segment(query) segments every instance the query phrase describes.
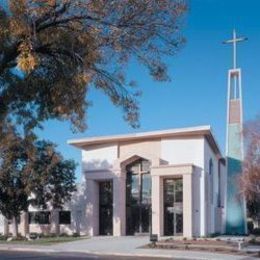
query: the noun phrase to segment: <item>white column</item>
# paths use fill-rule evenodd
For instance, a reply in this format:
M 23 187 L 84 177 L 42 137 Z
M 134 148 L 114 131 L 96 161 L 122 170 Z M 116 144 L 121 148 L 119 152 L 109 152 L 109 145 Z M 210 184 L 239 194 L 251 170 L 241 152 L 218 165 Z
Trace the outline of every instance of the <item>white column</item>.
M 183 177 L 183 236 L 186 237 L 191 238 L 193 234 L 192 233 L 192 218 L 193 220 L 192 211 L 192 174 L 184 174 Z
M 200 236 L 206 236 L 207 234 L 207 218 L 206 209 L 207 205 L 206 200 L 207 200 L 206 193 L 206 174 L 204 170 L 201 171 L 200 184 L 201 185 L 200 192 L 200 229 Z
M 98 182 L 88 179 L 87 182 L 87 197 L 86 216 L 87 232 L 89 236 L 94 236 L 99 234 L 99 191 Z
M 4 235 L 4 236 L 8 236 L 9 234 L 9 225 L 8 220 L 5 216 L 4 218 L 4 233 L 3 231 Z
M 51 226 L 53 226 L 55 234 L 58 235 L 60 234 L 59 216 L 59 210 L 57 209 L 53 209 L 51 213 Z
M 21 235 L 25 237 L 29 235 L 29 213 L 27 212 L 22 212 L 21 217 L 20 228 Z
M 113 235 L 116 236 L 120 236 L 125 235 L 126 227 L 126 179 L 123 177 L 117 177 L 113 179 Z
M 163 194 L 162 186 L 162 182 L 160 178 L 160 176 L 152 176 L 152 233 L 161 236 L 163 235 L 163 199 L 162 192 Z

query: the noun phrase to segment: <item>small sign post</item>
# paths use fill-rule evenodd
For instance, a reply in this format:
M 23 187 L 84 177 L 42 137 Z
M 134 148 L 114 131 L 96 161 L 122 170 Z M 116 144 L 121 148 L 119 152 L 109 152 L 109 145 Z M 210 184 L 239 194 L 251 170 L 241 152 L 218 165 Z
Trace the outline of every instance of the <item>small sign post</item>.
M 152 247 L 154 248 L 156 246 L 156 242 L 158 242 L 158 235 L 156 234 L 150 234 L 150 242 L 152 242 Z

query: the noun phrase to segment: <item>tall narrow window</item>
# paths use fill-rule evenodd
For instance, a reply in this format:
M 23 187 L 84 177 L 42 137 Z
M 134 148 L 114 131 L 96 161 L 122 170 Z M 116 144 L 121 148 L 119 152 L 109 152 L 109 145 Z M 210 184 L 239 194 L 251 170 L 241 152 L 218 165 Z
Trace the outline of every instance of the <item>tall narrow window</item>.
M 218 207 L 219 207 L 223 206 L 221 204 L 221 158 L 218 162 Z
M 213 204 L 214 187 L 213 180 L 214 180 L 213 169 L 214 169 L 213 166 L 213 161 L 214 160 L 210 159 L 209 164 L 209 183 L 210 181 L 209 186 L 209 192 L 210 196 L 209 194 L 211 204 Z
M 59 211 L 59 224 L 71 224 L 71 212 L 69 211 Z
M 146 160 L 140 159 L 131 164 L 126 167 L 127 172 L 126 187 L 126 221 L 127 225 L 126 228 L 126 232 L 128 235 L 132 235 L 136 233 L 148 233 L 150 225 L 151 195 L 151 185 L 150 166 L 150 162 Z

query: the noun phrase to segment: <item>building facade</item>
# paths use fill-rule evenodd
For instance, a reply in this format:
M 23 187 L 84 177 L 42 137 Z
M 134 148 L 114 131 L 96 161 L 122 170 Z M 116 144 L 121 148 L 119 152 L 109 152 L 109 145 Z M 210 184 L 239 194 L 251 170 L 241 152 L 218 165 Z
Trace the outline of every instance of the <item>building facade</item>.
M 81 221 L 80 232 L 89 235 L 112 235 L 116 236 L 152 233 L 161 236 L 172 236 L 195 237 L 205 236 L 215 233 L 225 233 L 225 213 L 226 173 L 225 161 L 212 134 L 210 126 L 199 127 L 150 132 L 126 135 L 90 138 L 69 141 L 70 144 L 82 149 L 82 182 L 85 186 L 84 199 L 80 203 L 84 217 Z
M 92 236 L 101 235 L 121 236 L 153 233 L 162 236 L 202 237 L 217 233 L 225 233 L 226 213 L 226 196 L 227 182 L 226 163 L 222 156 L 209 126 L 196 127 L 113 136 L 87 138 L 69 141 L 69 143 L 82 150 L 82 179 L 71 201 L 65 205 L 63 210 L 50 210 L 43 211 L 30 207 L 28 212 L 21 215 L 18 228 L 22 235 L 30 233 L 59 233 L 88 235 Z M 12 233 L 11 220 L 7 225 L 7 220 L 1 217 L 0 233 Z

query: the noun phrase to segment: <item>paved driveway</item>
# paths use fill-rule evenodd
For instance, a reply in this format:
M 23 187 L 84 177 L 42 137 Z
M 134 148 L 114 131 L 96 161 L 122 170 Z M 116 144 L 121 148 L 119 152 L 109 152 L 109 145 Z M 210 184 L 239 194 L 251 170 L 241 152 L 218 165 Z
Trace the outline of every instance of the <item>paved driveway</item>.
M 77 240 L 77 241 L 58 244 L 50 246 L 22 245 L 9 244 L 8 246 L 0 246 L 1 251 L 2 250 L 23 251 L 57 253 L 69 254 L 78 253 L 94 254 L 100 256 L 107 256 L 111 255 L 122 256 L 135 256 L 136 258 L 145 256 L 151 258 L 158 257 L 174 259 L 210 260 L 248 260 L 253 258 L 243 256 L 233 255 L 228 255 L 195 251 L 186 250 L 182 250 L 150 249 L 140 248 L 149 242 L 149 238 L 140 236 L 132 237 L 134 236 L 114 237 L 105 237 L 99 236 L 87 239 Z
M 172 250 L 160 249 L 146 249 L 141 247 L 149 243 L 149 237 L 141 236 L 106 237 L 98 236 L 89 239 L 66 243 L 62 244 L 58 244 L 52 247 L 58 250 L 64 251 L 69 250 L 78 251 L 97 254 L 102 255 L 108 254 L 117 255 L 127 255 L 129 256 L 134 255 L 139 256 L 162 257 L 174 259 L 213 260 L 241 260 L 254 259 L 249 257 L 234 255 L 228 255 L 195 251 Z
M 116 253 L 120 254 L 125 253 L 136 251 L 138 248 L 148 243 L 149 243 L 149 238 L 145 236 L 130 236 L 118 237 L 100 236 L 96 236 L 98 237 L 93 237 L 89 239 L 79 240 L 72 242 L 61 244 L 54 245 L 53 248 L 61 250 L 68 250 L 68 248 L 75 250 L 83 250 L 91 252 L 104 253 Z

